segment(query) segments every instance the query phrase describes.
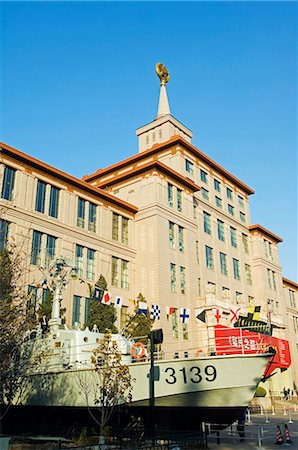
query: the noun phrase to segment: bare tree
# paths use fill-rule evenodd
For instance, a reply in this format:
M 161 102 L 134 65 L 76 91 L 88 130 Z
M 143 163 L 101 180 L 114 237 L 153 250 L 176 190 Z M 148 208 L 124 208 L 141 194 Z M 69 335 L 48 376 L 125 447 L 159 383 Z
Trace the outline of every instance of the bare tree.
M 134 381 L 131 377 L 128 366 L 121 363 L 122 356 L 120 351 L 116 342 L 112 340 L 112 336 L 108 331 L 97 348 L 93 350 L 91 360 L 92 366 L 92 370 L 79 371 L 77 375 L 77 381 L 83 395 L 92 417 L 99 426 L 100 436 L 103 436 L 104 430 L 108 423 L 111 417 L 115 412 L 117 407 L 123 404 L 131 402 L 132 396 L 132 382 Z M 89 408 L 95 404 L 96 408 L 95 413 Z

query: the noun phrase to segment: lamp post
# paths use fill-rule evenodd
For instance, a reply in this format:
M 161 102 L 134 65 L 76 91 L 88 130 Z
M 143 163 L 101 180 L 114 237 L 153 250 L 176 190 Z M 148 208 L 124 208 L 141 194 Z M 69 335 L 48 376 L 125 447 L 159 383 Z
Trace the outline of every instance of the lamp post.
M 51 281 L 49 288 L 53 293 L 53 299 L 51 319 L 49 321 L 49 325 L 52 332 L 55 333 L 59 330 L 59 326 L 61 325 L 60 309 L 60 305 L 62 298 L 62 292 L 67 286 L 71 279 L 77 279 L 77 269 L 68 261 L 64 257 L 60 256 L 55 259 L 56 260 L 51 261 L 49 270 Z
M 160 368 L 154 366 L 154 344 L 161 344 L 163 341 L 163 332 L 161 328 L 156 330 L 152 330 L 149 335 L 150 343 L 150 361 L 149 384 L 149 404 L 151 412 L 151 420 L 152 434 L 153 442 L 155 439 L 156 424 L 155 421 L 155 389 L 154 382 L 159 380 L 159 371 L 155 370 Z

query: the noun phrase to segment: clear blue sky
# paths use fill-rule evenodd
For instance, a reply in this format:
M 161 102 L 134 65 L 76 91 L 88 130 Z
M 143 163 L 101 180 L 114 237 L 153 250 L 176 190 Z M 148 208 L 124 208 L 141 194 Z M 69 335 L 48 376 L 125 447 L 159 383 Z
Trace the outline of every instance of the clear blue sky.
M 135 129 L 156 117 L 159 85 L 154 69 L 156 62 L 161 61 L 168 67 L 171 75 L 168 91 L 172 114 L 194 132 L 193 143 L 220 164 L 254 189 L 256 193 L 251 198 L 251 223 L 259 223 L 284 239 L 279 249 L 284 276 L 297 281 L 297 160 L 296 147 L 297 93 L 296 78 L 297 4 L 292 2 L 96 2 L 1 2 L 2 51 L 1 56 L 1 140 L 67 172 L 79 177 L 138 153 Z

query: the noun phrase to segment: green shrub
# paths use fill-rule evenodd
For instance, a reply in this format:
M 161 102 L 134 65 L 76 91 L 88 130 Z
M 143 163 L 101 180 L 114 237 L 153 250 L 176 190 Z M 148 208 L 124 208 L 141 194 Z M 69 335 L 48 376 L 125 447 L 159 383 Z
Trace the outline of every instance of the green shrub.
M 257 388 L 254 396 L 257 397 L 265 397 L 267 392 L 266 389 L 262 388 L 264 387 L 258 386 Z

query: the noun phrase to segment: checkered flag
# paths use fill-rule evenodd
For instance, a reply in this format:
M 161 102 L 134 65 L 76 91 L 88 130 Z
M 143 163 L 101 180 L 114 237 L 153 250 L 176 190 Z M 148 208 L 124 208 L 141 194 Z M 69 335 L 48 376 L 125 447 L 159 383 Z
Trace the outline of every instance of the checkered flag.
M 150 318 L 154 320 L 159 320 L 160 318 L 161 311 L 159 306 L 157 305 L 152 305 L 151 307 Z

